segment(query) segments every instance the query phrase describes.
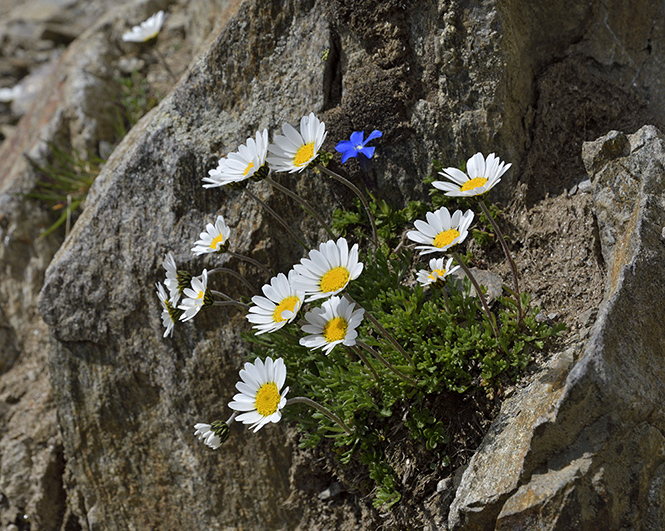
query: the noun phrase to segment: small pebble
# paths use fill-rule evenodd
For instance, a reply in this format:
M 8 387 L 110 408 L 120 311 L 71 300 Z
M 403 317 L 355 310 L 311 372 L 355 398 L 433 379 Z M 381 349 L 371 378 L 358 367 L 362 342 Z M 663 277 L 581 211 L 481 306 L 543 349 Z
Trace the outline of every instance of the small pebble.
M 450 488 L 452 482 L 452 478 L 448 477 L 439 481 L 437 484 L 437 489 L 436 487 L 437 493 L 439 493 L 444 492 Z
M 318 494 L 318 498 L 323 501 L 327 500 L 337 495 L 343 491 L 341 482 L 334 482 L 325 490 Z
M 579 191 L 584 192 L 582 193 L 587 193 L 591 192 L 592 188 L 592 184 L 591 180 L 587 179 L 579 183 L 578 186 Z

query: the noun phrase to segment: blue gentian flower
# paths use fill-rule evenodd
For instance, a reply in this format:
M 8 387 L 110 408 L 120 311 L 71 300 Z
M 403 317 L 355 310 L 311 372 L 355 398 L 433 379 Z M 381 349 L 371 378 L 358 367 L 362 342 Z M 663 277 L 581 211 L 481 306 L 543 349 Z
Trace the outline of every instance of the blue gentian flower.
M 364 132 L 357 131 L 352 133 L 349 140 L 340 141 L 335 147 L 336 151 L 342 154 L 341 162 L 344 163 L 350 158 L 357 157 L 361 154 L 368 159 L 372 158 L 376 147 L 367 147 L 366 144 L 371 140 L 381 137 L 383 133 L 377 130 L 373 130 L 369 135 L 367 139 L 363 140 Z

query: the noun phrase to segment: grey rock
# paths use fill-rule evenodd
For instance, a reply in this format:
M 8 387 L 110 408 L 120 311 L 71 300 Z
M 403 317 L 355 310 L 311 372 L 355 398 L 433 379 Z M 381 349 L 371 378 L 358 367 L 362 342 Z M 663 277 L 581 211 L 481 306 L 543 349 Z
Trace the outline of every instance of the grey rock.
M 615 192 L 615 183 L 634 183 L 621 191 L 623 201 L 617 205 L 619 215 L 605 218 L 606 232 L 620 235 L 621 247 L 602 239 L 604 256 L 608 259 L 608 291 L 588 340 L 552 358 L 545 371 L 503 404 L 502 411 L 466 471 L 450 511 L 450 529 L 513 529 L 522 527 L 542 529 L 572 529 L 659 528 L 665 501 L 663 487 L 663 452 L 665 419 L 661 413 L 665 392 L 661 364 L 665 330 L 662 300 L 665 295 L 665 284 L 660 273 L 665 254 L 659 235 L 665 219 L 662 191 L 665 184 L 665 141 L 657 129 L 647 126 L 629 137 L 632 150 L 629 156 L 606 163 L 595 177 L 599 211 L 607 207 L 606 196 Z M 630 212 L 629 222 L 621 213 Z
M 580 192 L 584 193 L 588 193 L 592 191 L 593 187 L 593 183 L 590 179 L 586 179 L 588 180 L 581 181 L 577 186 Z
M 327 488 L 323 491 L 318 494 L 318 499 L 325 501 L 331 499 L 339 494 L 344 491 L 342 484 L 339 482 L 334 482 Z
M 582 148 L 582 158 L 586 169 L 589 176 L 595 175 L 609 162 L 617 158 L 625 156 L 631 152 L 630 143 L 626 135 L 617 131 L 610 131 L 601 141 L 589 142 L 584 142 Z
M 488 305 L 502 295 L 503 289 L 503 280 L 499 275 L 487 270 L 482 270 L 474 267 L 469 269 L 477 282 L 481 287 L 486 289 L 485 296 Z M 450 276 L 458 289 L 462 289 L 462 279 L 467 278 L 467 276 L 461 268 L 452 273 Z M 471 296 L 477 296 L 475 288 L 471 284 Z

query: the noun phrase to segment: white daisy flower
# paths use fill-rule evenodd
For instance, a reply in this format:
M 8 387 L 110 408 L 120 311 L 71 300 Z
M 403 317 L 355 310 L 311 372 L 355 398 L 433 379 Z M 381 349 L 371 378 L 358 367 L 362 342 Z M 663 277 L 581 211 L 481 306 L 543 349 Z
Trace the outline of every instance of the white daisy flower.
M 163 24 L 165 17 L 164 11 L 160 10 L 139 25 L 133 27 L 130 32 L 125 32 L 122 36 L 122 40 L 126 42 L 145 42 L 157 36 Z
M 268 166 L 265 165 L 268 147 L 268 132 L 266 128 L 262 132 L 256 131 L 256 139 L 248 138 L 245 144 L 239 146 L 237 152 L 229 153 L 226 158 L 219 159 L 217 168 L 209 171 L 209 177 L 202 178 L 204 182 L 203 187 L 208 188 L 240 183 L 248 179 L 259 180 L 266 177 L 268 173 Z
M 0 102 L 5 103 L 9 103 L 19 98 L 23 93 L 23 87 L 19 85 L 9 88 L 0 88 Z
M 257 329 L 256 335 L 276 331 L 294 320 L 304 301 L 305 294 L 304 290 L 297 290 L 293 288 L 291 281 L 295 273 L 291 270 L 288 279 L 282 272 L 271 279 L 269 284 L 264 285 L 262 290 L 266 297 L 256 296 L 252 297 L 253 306 L 249 309 L 249 313 L 246 317 L 248 321 L 255 324 L 253 328 Z
M 175 297 L 169 299 L 165 290 L 161 283 L 156 283 L 157 291 L 157 295 L 162 305 L 162 312 L 161 317 L 163 325 L 166 329 L 163 335 L 164 338 L 170 334 L 172 338 L 175 323 L 178 319 L 181 313 L 178 309 L 177 306 L 180 296 L 179 292 L 176 292 Z
M 447 168 L 438 173 L 454 182 L 445 181 L 435 181 L 431 184 L 436 188 L 446 192 L 445 195 L 453 197 L 472 196 L 484 194 L 500 182 L 502 175 L 510 168 L 512 164 L 503 162 L 492 153 L 485 159 L 483 155 L 479 152 L 469 159 L 466 166 L 467 174 L 454 167 Z
M 277 135 L 274 139 L 274 144 L 268 145 L 268 150 L 271 154 L 267 159 L 273 170 L 279 172 L 299 172 L 305 169 L 317 156 L 326 137 L 325 123 L 321 121 L 311 112 L 308 116 L 302 116 L 300 124 L 300 132 L 287 123 L 282 126 L 283 135 Z
M 429 270 L 420 270 L 417 274 L 417 281 L 423 286 L 427 286 L 431 284 L 436 284 L 445 279 L 445 277 L 456 271 L 460 266 L 451 267 L 453 258 L 449 258 L 447 262 L 444 265 L 445 258 L 432 258 L 429 263 Z
M 162 264 L 166 272 L 166 279 L 164 283 L 170 294 L 170 298 L 173 299 L 180 294 L 178 277 L 177 268 L 173 255 L 170 251 L 166 256 Z
M 305 318 L 309 324 L 302 326 L 302 330 L 309 335 L 299 340 L 300 344 L 313 350 L 322 347 L 325 354 L 329 354 L 336 344 L 342 343 L 348 346 L 355 345 L 358 334 L 356 329 L 360 324 L 364 315 L 364 310 L 360 308 L 354 311 L 355 305 L 344 298 L 333 296 L 322 304 L 321 308 L 316 308 L 306 314 Z
M 414 225 L 417 230 L 408 232 L 407 237 L 417 243 L 426 244 L 424 245 L 417 245 L 415 249 L 422 249 L 420 253 L 421 255 L 439 251 L 444 251 L 464 241 L 468 233 L 468 229 L 473 220 L 474 216 L 472 211 L 468 210 L 464 213 L 460 210 L 455 211 L 452 217 L 446 207 L 443 207 L 434 212 L 429 212 L 426 214 L 427 222 L 420 220 L 415 220 Z
M 331 296 L 341 292 L 351 280 L 355 280 L 363 270 L 363 263 L 358 261 L 358 244 L 354 244 L 349 253 L 347 240 L 341 237 L 336 241 L 330 240 L 319 245 L 319 250 L 310 250 L 309 259 L 303 258 L 300 264 L 295 265 L 293 269 L 297 274 L 291 279 L 294 289 L 303 290 L 309 297 L 305 300 L 310 301 Z
M 213 449 L 218 449 L 227 437 L 228 439 L 228 426 L 222 422 L 218 422 L 217 426 L 204 423 L 198 423 L 194 425 L 195 431 L 195 435 L 208 446 Z M 221 431 L 221 434 L 216 433 Z
M 191 319 L 204 307 L 212 303 L 212 301 L 207 294 L 207 271 L 205 268 L 200 277 L 192 277 L 190 288 L 185 288 L 183 293 L 185 297 L 182 302 L 177 308 L 185 312 L 180 316 L 180 320 L 187 321 Z
M 256 432 L 267 423 L 271 422 L 276 423 L 281 419 L 281 410 L 286 404 L 286 398 L 289 388 L 285 388 L 283 392 L 280 391 L 285 382 L 286 376 L 286 369 L 283 359 L 279 358 L 273 362 L 272 358 L 267 357 L 265 363 L 258 357 L 253 364 L 249 362 L 245 363 L 244 369 L 240 371 L 241 382 L 236 383 L 236 387 L 239 392 L 228 405 L 231 409 L 241 412 L 235 419 L 248 425 Z
M 217 217 L 215 224 L 207 223 L 205 231 L 200 233 L 200 239 L 195 242 L 194 246 L 191 250 L 194 254 L 199 255 L 210 253 L 221 253 L 227 250 L 229 243 L 228 239 L 230 235 L 230 230 L 226 224 L 224 219 L 221 215 Z

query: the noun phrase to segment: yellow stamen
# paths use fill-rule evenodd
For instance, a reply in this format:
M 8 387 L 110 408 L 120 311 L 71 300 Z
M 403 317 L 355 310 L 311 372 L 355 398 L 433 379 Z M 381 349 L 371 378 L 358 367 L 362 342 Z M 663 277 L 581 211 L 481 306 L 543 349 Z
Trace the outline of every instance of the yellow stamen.
M 446 275 L 446 270 L 444 269 L 435 269 L 430 273 L 429 278 L 433 280 L 437 280 L 438 278 L 442 278 Z
M 277 386 L 274 382 L 269 382 L 262 385 L 257 391 L 255 401 L 255 407 L 258 413 L 264 417 L 274 414 L 278 409 L 281 398 Z
M 300 301 L 299 297 L 293 296 L 289 296 L 282 300 L 276 307 L 273 313 L 273 321 L 277 323 L 285 321 L 287 319 L 282 318 L 282 313 L 287 310 L 295 313 L 295 307 Z
M 343 288 L 348 283 L 350 276 L 348 268 L 341 266 L 332 269 L 327 272 L 321 277 L 320 286 L 320 290 L 324 293 L 335 292 Z
M 243 176 L 246 176 L 250 170 L 254 167 L 253 161 L 249 163 L 249 164 L 246 168 L 243 173 Z
M 225 243 L 224 242 L 224 238 L 222 234 L 217 235 L 212 241 L 209 247 L 216 250 L 219 244 Z
M 433 245 L 438 248 L 442 248 L 451 244 L 460 234 L 457 230 L 453 229 L 448 229 L 450 230 L 440 232 L 433 240 Z
M 204 297 L 204 291 L 200 291 L 197 295 L 196 299 L 203 299 Z
M 471 179 L 464 183 L 460 190 L 463 192 L 472 190 L 483 186 L 487 183 L 488 179 L 480 177 L 475 178 Z
M 312 158 L 314 154 L 314 142 L 311 142 L 300 147 L 296 153 L 293 160 L 293 164 L 298 167 L 308 163 Z
M 337 341 L 343 340 L 346 336 L 348 325 L 347 321 L 342 317 L 336 317 L 327 322 L 323 330 L 323 335 L 327 342 L 331 343 Z

